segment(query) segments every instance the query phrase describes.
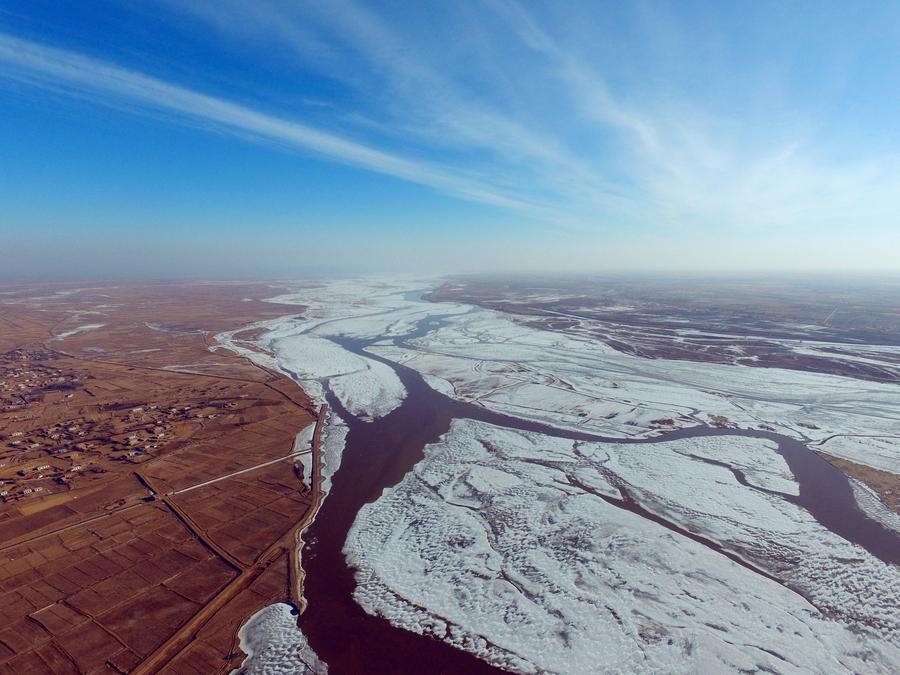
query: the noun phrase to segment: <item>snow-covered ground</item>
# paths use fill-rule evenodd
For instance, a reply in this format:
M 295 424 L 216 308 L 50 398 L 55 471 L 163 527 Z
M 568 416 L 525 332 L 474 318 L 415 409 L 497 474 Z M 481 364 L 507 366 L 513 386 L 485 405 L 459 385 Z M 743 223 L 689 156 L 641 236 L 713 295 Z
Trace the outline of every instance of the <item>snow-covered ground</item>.
M 304 453 L 296 455 L 295 464 L 302 467 L 302 473 L 303 481 L 307 489 L 312 489 L 312 472 L 313 468 L 312 445 L 312 439 L 316 424 L 313 422 L 299 432 L 296 436 L 293 448 L 293 453 Z
M 772 494 L 740 485 L 729 470 L 688 458 L 689 453 L 728 462 L 732 458 L 760 460 L 755 480 L 792 492 L 790 473 L 767 441 L 735 436 L 675 441 L 637 445 L 580 443 L 458 419 L 442 441 L 427 448 L 425 459 L 395 487 L 360 512 L 344 550 L 357 571 L 356 599 L 366 609 L 406 629 L 436 636 L 517 672 L 760 672 L 893 672 L 900 659 L 897 607 L 900 603 L 900 572 L 827 531 L 801 509 Z M 726 558 L 720 553 L 603 499 L 626 488 L 667 518 L 714 539 L 760 566 L 784 575 L 795 591 Z

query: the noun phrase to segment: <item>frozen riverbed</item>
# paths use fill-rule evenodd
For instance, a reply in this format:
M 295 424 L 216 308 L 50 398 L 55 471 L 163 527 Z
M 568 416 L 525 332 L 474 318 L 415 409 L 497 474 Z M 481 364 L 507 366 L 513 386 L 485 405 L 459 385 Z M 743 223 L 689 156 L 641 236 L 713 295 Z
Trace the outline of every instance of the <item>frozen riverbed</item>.
M 277 603 L 262 609 L 248 619 L 239 632 L 240 648 L 247 655 L 240 668 L 233 671 L 233 675 L 325 675 L 328 671 L 327 666 L 320 661 L 310 649 L 302 632 L 297 628 L 296 619 L 289 604 Z
M 311 531 L 307 566 L 310 607 L 301 624 L 314 651 L 339 670 L 362 662 L 388 664 L 404 653 L 461 668 L 434 640 L 414 641 L 414 632 L 431 635 L 507 669 L 595 673 L 597 669 L 661 671 L 888 672 L 896 661 L 898 581 L 892 541 L 878 545 L 877 527 L 858 512 L 845 478 L 833 506 L 809 494 L 821 476 L 794 474 L 809 457 L 839 475 L 800 445 L 794 455 L 784 455 L 769 437 L 703 435 L 710 424 L 740 429 L 770 429 L 805 443 L 860 439 L 843 447 L 857 462 L 894 469 L 899 460 L 890 442 L 900 410 L 897 386 L 791 371 L 640 358 L 615 351 L 600 343 L 523 326 L 506 315 L 465 305 L 424 303 L 413 290 L 422 283 L 340 282 L 281 298 L 308 306 L 303 315 L 272 322 L 257 343 L 270 354 L 247 354 L 289 372 L 320 401 L 329 400 L 335 412 L 325 465 L 335 484 Z M 352 648 L 333 640 L 337 618 L 359 638 Z M 411 633 L 385 629 L 385 622 L 354 609 L 351 593 L 366 610 Z M 868 452 L 866 438 L 881 437 L 877 452 Z M 356 568 L 355 578 L 344 566 L 342 549 Z
M 566 428 L 625 438 L 657 435 L 673 429 L 715 424 L 747 429 L 769 428 L 787 436 L 811 442 L 824 441 L 833 454 L 883 470 L 900 473 L 900 388 L 892 384 L 875 383 L 838 376 L 781 369 L 642 358 L 617 351 L 600 342 L 566 336 L 517 324 L 511 317 L 480 309 L 450 318 L 438 330 L 398 346 L 373 347 L 372 351 L 424 373 L 442 390 L 497 411 Z
M 745 429 L 769 429 L 818 446 L 834 455 L 878 469 L 900 474 L 900 386 L 838 376 L 781 369 L 645 358 L 622 353 L 598 341 L 533 328 L 501 313 L 461 304 L 427 302 L 418 298 L 427 281 L 415 280 L 404 282 L 339 281 L 273 299 L 278 302 L 304 304 L 304 315 L 261 323 L 270 330 L 256 342 L 269 354 L 243 349 L 246 356 L 289 373 L 320 403 L 330 388 L 350 413 L 369 421 L 395 409 L 407 394 L 390 366 L 342 348 L 334 338 L 368 339 L 368 352 L 419 371 L 432 387 L 455 398 L 517 417 L 548 423 L 563 428 L 622 438 L 650 437 L 673 430 L 713 424 Z M 417 326 L 426 319 L 434 322 L 432 329 L 417 335 Z M 226 334 L 225 344 L 241 350 Z

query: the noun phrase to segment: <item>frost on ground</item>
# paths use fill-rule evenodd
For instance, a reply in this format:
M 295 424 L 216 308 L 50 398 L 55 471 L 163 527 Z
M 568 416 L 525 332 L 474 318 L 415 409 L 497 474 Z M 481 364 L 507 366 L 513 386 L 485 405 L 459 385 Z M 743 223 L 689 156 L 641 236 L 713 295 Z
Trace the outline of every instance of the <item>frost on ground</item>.
M 318 675 L 327 673 L 327 665 L 321 662 L 309 646 L 304 635 L 297 625 L 297 620 L 289 604 L 277 603 L 265 607 L 250 618 L 239 631 L 240 647 L 247 656 L 240 668 L 232 671 L 232 675 Z
M 87 324 L 61 332 L 55 335 L 55 338 L 61 340 L 73 336 L 94 330 L 96 330 L 104 326 L 106 324 Z
M 637 445 L 579 443 L 458 419 L 443 440 L 427 448 L 425 458 L 394 488 L 361 510 L 344 549 L 357 574 L 356 599 L 368 612 L 384 616 L 397 626 L 443 639 L 503 667 L 520 672 L 594 673 L 599 672 L 891 672 L 899 661 L 896 607 L 900 601 L 900 573 L 823 529 L 817 522 L 776 494 L 740 485 L 728 469 L 690 458 L 686 453 L 714 457 L 722 462 L 739 455 L 761 459 L 758 479 L 789 493 L 791 478 L 767 442 L 745 437 L 722 437 Z M 797 592 L 739 564 L 700 543 L 620 507 L 615 500 L 623 490 L 638 494 L 666 517 L 721 543 L 757 565 L 776 569 Z M 834 610 L 835 604 L 843 609 L 832 619 L 803 596 Z

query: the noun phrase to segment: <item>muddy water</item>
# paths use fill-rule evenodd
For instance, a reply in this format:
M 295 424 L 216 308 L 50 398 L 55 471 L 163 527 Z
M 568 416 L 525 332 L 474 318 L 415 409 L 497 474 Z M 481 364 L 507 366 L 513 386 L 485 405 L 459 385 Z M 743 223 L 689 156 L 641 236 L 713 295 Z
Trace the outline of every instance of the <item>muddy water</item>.
M 340 469 L 333 478 L 332 490 L 306 538 L 309 543 L 302 558 L 307 572 L 305 591 L 310 606 L 300 622 L 311 646 L 333 674 L 354 673 L 495 673 L 499 671 L 468 654 L 440 641 L 392 627 L 387 621 L 367 614 L 351 599 L 354 586 L 353 571 L 346 565 L 342 551 L 346 536 L 361 506 L 378 498 L 385 488 L 396 485 L 423 455 L 423 448 L 449 430 L 452 419 L 467 418 L 506 427 L 576 440 L 638 444 L 711 435 L 741 435 L 774 440 L 800 486 L 800 495 L 783 497 L 807 509 L 821 524 L 843 538 L 860 545 L 885 562 L 900 564 L 900 536 L 868 518 L 857 506 L 845 476 L 797 441 L 771 433 L 699 428 L 674 432 L 649 440 L 626 440 L 566 431 L 489 411 L 476 405 L 453 400 L 430 388 L 417 372 L 363 351 L 372 341 L 344 338 L 334 340 L 346 349 L 392 366 L 409 393 L 402 405 L 388 415 L 372 422 L 363 422 L 350 415 L 333 395 L 328 394 L 328 402 L 348 424 L 349 431 Z M 670 528 L 674 526 L 629 499 L 615 504 Z M 439 319 L 424 320 L 407 339 L 418 337 L 441 325 Z M 704 538 L 690 537 L 771 579 L 767 573 L 751 567 Z
M 331 491 L 306 538 L 309 543 L 302 558 L 306 571 L 305 594 L 309 603 L 300 623 L 314 651 L 328 664 L 330 673 L 417 673 L 495 673 L 499 671 L 471 655 L 437 640 L 394 628 L 385 620 L 368 615 L 351 599 L 354 586 L 353 571 L 346 565 L 342 551 L 347 534 L 360 508 L 379 497 L 385 488 L 397 484 L 422 456 L 424 446 L 435 441 L 448 430 L 454 411 L 431 395 L 432 390 L 418 377 L 402 368 L 398 372 L 409 394 L 403 405 L 384 417 L 369 423 L 355 420 L 333 395 L 328 395 L 328 404 L 350 425 L 340 468 L 333 478 Z

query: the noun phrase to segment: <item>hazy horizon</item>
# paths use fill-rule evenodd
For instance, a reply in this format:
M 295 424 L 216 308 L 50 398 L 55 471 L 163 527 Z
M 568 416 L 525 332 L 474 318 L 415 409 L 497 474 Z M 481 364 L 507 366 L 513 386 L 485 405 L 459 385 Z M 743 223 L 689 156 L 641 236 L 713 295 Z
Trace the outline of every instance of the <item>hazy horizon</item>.
M 900 129 L 894 120 L 900 99 L 900 6 L 893 3 L 570 3 L 404 3 L 320 2 L 156 0 L 138 5 L 105 0 L 68 6 L 46 0 L 12 1 L 0 8 L 0 223 L 5 258 L 0 279 L 273 278 L 350 274 L 521 272 L 899 275 L 900 260 Z

